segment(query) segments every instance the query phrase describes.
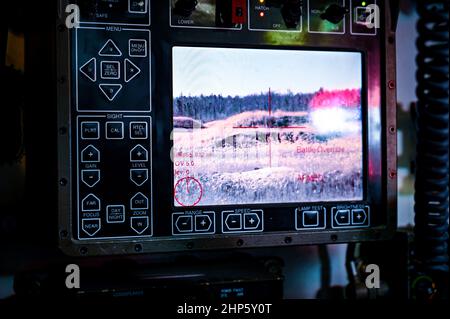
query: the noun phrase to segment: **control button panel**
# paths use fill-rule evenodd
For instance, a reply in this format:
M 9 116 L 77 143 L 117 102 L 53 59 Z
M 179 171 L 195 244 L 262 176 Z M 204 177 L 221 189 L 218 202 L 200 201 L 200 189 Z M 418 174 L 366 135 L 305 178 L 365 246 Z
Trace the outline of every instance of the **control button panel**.
M 211 234 L 215 234 L 215 212 L 211 211 L 197 211 L 195 212 L 191 212 L 183 213 L 185 212 L 175 213 L 172 214 L 172 235 L 183 235 L 188 234 L 192 235 Z
M 308 12 L 308 32 L 312 33 L 337 34 L 345 34 L 345 17 L 348 16 L 348 10 L 345 6 L 345 0 L 308 0 L 307 8 Z
M 356 205 L 354 206 L 341 206 L 331 208 L 332 215 L 331 213 L 332 223 L 332 228 L 349 228 L 370 227 L 370 207 L 366 206 L 360 206 Z
M 351 34 L 356 35 L 377 35 L 377 27 L 379 27 L 380 19 L 380 13 L 375 0 L 350 0 L 351 25 Z
M 81 24 L 101 24 L 130 25 L 146 26 L 150 24 L 150 0 L 73 0 L 72 2 L 78 5 L 80 9 L 80 20 Z
M 78 111 L 94 112 L 99 111 L 119 111 L 123 112 L 140 111 L 151 111 L 151 85 L 150 76 L 151 72 L 150 49 L 150 31 L 139 29 L 111 28 L 88 28 L 82 27 L 76 29 L 74 39 L 75 55 L 72 60 L 74 64 L 74 70 L 78 70 L 74 75 L 75 90 L 74 103 Z
M 298 208 L 295 211 L 295 224 L 296 230 L 303 230 L 326 229 L 326 208 L 321 206 L 308 206 L 304 207 Z
M 302 0 L 286 1 L 256 0 L 249 0 L 249 30 L 270 31 L 281 31 L 302 32 Z
M 262 232 L 264 229 L 264 214 L 263 210 L 238 209 L 231 211 L 222 211 L 222 233 L 235 233 L 258 232 Z
M 245 21 L 246 4 L 243 2 L 247 0 L 224 1 L 220 0 L 171 0 L 170 15 L 170 24 L 172 27 L 193 28 L 220 29 L 225 29 L 238 30 L 242 29 L 242 25 Z
M 78 172 L 77 190 L 78 198 L 78 239 L 82 240 L 93 239 L 121 238 L 145 236 L 152 236 L 152 197 L 151 132 L 151 118 L 146 116 L 115 114 L 108 115 L 80 115 L 77 119 L 77 143 L 76 147 Z M 131 138 L 138 135 L 139 139 Z

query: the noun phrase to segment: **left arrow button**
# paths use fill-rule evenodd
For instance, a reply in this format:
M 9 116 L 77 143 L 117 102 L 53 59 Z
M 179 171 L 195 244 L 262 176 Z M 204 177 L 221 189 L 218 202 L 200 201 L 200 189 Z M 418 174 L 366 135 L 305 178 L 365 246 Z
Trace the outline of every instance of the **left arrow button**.
M 86 77 L 93 82 L 96 82 L 96 58 L 93 58 L 88 61 L 82 66 L 80 68 L 80 72 Z

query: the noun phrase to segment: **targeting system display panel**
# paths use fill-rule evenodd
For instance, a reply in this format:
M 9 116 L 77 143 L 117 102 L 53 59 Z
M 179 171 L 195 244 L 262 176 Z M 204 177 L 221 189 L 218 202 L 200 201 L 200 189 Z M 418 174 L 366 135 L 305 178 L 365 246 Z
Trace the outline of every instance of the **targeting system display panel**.
M 60 246 L 66 253 L 74 255 L 124 254 L 340 242 L 386 239 L 395 228 L 396 186 L 395 100 L 394 45 L 394 33 L 389 8 L 373 1 L 335 0 L 305 1 L 289 0 L 172 0 L 168 1 L 130 0 L 78 0 L 80 24 L 72 29 L 66 29 L 58 34 L 58 76 L 72 79 L 59 85 L 59 127 L 69 127 L 70 135 L 59 135 L 59 177 L 70 182 L 60 186 L 59 216 Z M 378 20 L 379 29 L 368 21 L 371 11 Z M 61 9 L 70 3 L 60 0 Z M 60 14 L 60 22 L 65 23 L 65 14 Z
M 173 47 L 173 142 L 175 206 L 208 206 L 357 201 L 363 200 L 363 171 L 362 58 L 361 52 L 347 52 L 189 47 Z M 192 69 L 196 70 L 196 77 L 192 79 Z

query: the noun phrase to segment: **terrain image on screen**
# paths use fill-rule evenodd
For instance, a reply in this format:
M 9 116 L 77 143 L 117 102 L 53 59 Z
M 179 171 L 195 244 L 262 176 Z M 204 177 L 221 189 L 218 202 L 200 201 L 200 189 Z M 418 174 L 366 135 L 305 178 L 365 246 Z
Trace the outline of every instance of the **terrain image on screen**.
M 187 47 L 173 47 L 173 57 L 173 136 L 172 156 L 174 171 L 174 205 L 178 207 L 343 201 L 363 200 L 363 144 L 362 121 L 362 58 L 359 52 L 347 52 Z

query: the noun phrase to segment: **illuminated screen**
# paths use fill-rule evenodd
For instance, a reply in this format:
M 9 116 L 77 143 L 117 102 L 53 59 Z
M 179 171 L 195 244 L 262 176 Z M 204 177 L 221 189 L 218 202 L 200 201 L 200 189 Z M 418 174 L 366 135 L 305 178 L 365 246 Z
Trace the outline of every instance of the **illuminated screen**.
M 344 201 L 363 200 L 363 143 L 361 93 L 362 89 L 362 55 L 356 52 L 339 52 L 189 47 L 173 47 L 173 144 L 172 157 L 174 166 L 174 206 L 197 206 Z

